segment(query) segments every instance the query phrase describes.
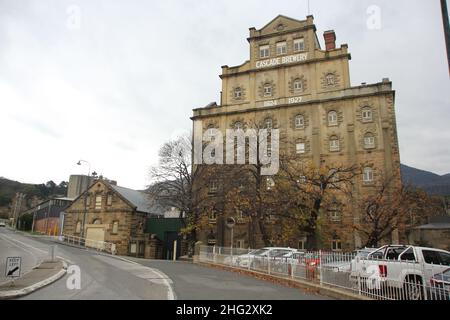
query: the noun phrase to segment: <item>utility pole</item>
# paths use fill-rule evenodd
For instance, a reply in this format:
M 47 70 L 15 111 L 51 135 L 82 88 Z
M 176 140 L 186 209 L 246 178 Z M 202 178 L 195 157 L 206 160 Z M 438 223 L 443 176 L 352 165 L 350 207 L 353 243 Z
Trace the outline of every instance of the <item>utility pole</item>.
M 448 12 L 447 4 L 447 0 L 441 0 L 441 7 L 443 23 L 444 33 L 446 45 L 447 57 L 448 64 L 449 70 L 449 77 L 450 75 L 450 30 Z

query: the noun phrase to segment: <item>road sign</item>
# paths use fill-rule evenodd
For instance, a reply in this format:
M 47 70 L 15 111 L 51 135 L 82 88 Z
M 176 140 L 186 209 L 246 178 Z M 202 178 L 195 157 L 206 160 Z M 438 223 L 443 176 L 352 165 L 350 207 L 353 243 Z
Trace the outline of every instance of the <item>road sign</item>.
M 6 277 L 10 277 L 15 278 L 20 277 L 21 271 L 21 257 L 7 257 L 5 272 Z
M 231 229 L 232 228 L 234 227 L 235 223 L 235 219 L 232 217 L 228 217 L 226 220 L 226 226 Z

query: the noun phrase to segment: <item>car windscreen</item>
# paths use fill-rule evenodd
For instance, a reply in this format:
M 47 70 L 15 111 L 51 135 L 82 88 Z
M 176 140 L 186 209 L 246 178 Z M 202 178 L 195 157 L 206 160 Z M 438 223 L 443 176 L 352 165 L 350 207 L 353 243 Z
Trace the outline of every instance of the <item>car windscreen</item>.
M 261 255 L 267 252 L 269 250 L 267 249 L 257 249 L 257 250 L 250 252 L 250 254 L 255 255 Z

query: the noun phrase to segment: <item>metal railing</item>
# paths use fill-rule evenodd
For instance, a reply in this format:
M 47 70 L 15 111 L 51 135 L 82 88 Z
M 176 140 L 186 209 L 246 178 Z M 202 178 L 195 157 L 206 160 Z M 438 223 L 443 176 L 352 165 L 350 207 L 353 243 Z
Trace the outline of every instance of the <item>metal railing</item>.
M 98 251 L 106 252 L 115 255 L 116 253 L 116 246 L 115 244 L 110 242 L 100 241 L 90 239 L 79 237 L 72 235 L 71 235 L 64 234 L 59 237 L 60 242 L 67 242 L 67 243 L 76 245 L 95 249 Z
M 432 265 L 425 266 L 416 262 L 408 261 L 396 261 L 397 267 L 409 274 L 403 277 L 400 276 L 394 279 L 387 277 L 386 260 L 372 260 L 372 266 L 361 272 L 356 272 L 356 262 L 359 257 L 354 253 L 315 251 L 298 251 L 292 257 L 266 256 L 253 255 L 251 249 L 230 248 L 213 246 L 200 246 L 199 261 L 213 264 L 224 265 L 234 268 L 243 269 L 265 273 L 271 275 L 292 279 L 299 279 L 323 286 L 333 287 L 339 290 L 378 300 L 450 300 L 450 287 L 435 277 L 450 268 L 450 266 Z

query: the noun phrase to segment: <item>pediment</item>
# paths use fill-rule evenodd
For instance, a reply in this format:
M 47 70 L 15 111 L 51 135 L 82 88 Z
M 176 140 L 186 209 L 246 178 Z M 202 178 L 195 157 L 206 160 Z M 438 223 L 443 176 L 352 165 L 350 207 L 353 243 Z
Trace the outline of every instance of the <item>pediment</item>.
M 294 19 L 283 15 L 279 15 L 276 17 L 267 24 L 262 28 L 259 30 L 260 34 L 260 35 L 264 35 L 271 34 L 279 32 L 287 31 L 304 27 L 307 25 L 307 20 L 302 20 L 304 21 Z

